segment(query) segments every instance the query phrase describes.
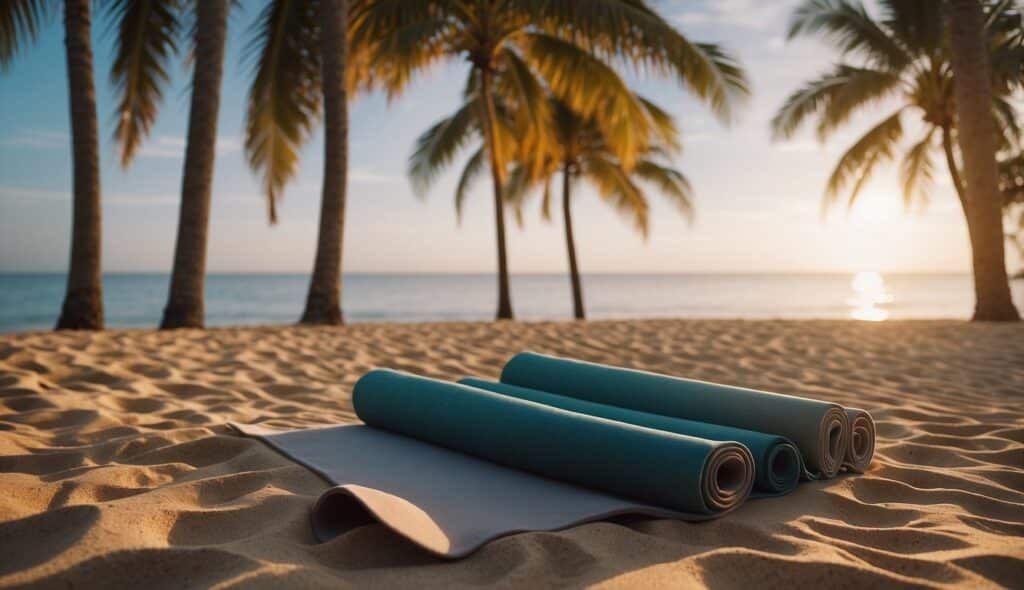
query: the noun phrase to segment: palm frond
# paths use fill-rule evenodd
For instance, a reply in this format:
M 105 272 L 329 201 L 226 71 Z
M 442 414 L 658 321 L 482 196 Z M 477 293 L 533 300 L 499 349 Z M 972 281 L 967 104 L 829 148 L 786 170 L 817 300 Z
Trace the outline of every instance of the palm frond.
M 522 35 L 521 45 L 526 62 L 543 77 L 554 96 L 582 118 L 593 119 L 608 140 L 608 144 L 627 168 L 635 161 L 636 155 L 644 150 L 650 141 L 651 125 L 643 104 L 611 67 L 574 44 L 549 35 L 532 33 Z
M 877 165 L 892 158 L 896 147 L 902 136 L 901 109 L 886 118 L 867 132 L 843 154 L 829 178 L 823 203 L 823 210 L 835 203 L 843 189 L 852 182 L 853 186 L 848 197 L 848 207 L 852 207 L 860 191 Z
M 551 177 L 545 179 L 542 193 L 541 206 L 541 215 L 544 220 L 550 222 L 552 219 L 551 205 L 552 201 Z
M 681 152 L 682 146 L 680 139 L 680 134 L 674 117 L 669 113 L 653 102 L 639 95 L 638 97 L 652 123 L 652 128 L 657 137 L 659 146 L 665 149 L 666 152 L 675 153 Z
M 251 168 L 262 173 L 270 223 L 276 223 L 276 205 L 284 187 L 297 171 L 299 152 L 320 115 L 321 81 L 319 34 L 316 5 L 302 0 L 270 0 L 252 30 L 246 54 L 255 56 L 253 81 L 249 90 L 246 123 L 245 149 Z
M 881 20 L 884 25 L 911 53 L 925 55 L 932 53 L 935 49 L 944 46 L 945 20 L 944 8 L 936 5 L 935 0 L 879 0 L 882 16 Z
M 1018 111 L 1009 99 L 999 96 L 993 96 L 993 115 L 997 124 L 997 128 L 1000 133 L 1000 151 L 1019 151 L 1024 143 L 1024 138 L 1018 117 Z
M 129 165 L 142 141 L 148 135 L 155 120 L 164 89 L 169 82 L 167 63 L 178 51 L 177 40 L 180 30 L 178 15 L 181 3 L 177 0 L 114 0 L 109 5 L 117 35 L 115 59 L 111 67 L 110 77 L 118 95 L 117 122 L 114 137 L 120 148 L 120 160 L 123 168 Z
M 676 206 L 687 221 L 692 224 L 694 218 L 693 195 L 692 186 L 683 173 L 671 167 L 662 165 L 653 160 L 644 158 L 638 161 L 632 174 L 641 180 L 652 184 Z
M 38 36 L 40 28 L 53 10 L 52 2 L 48 0 L 4 0 L 0 5 L 0 71 L 5 71 L 21 49 L 25 46 L 34 43 Z
M 614 206 L 619 213 L 631 219 L 635 228 L 646 241 L 649 231 L 649 205 L 642 191 L 632 180 L 627 172 L 616 162 L 605 157 L 595 155 L 584 160 L 582 173 L 596 188 L 600 197 Z
M 903 187 L 903 199 L 905 208 L 909 209 L 915 199 L 925 204 L 928 200 L 928 192 L 932 185 L 934 178 L 934 163 L 932 159 L 933 139 L 936 129 L 933 125 L 926 133 L 925 136 L 911 147 L 904 157 L 900 170 Z
M 364 79 L 367 87 L 384 89 L 390 98 L 396 97 L 407 87 L 415 70 L 424 68 L 445 57 L 457 54 L 459 50 L 453 46 L 460 34 L 456 21 L 449 17 L 458 3 L 450 1 L 412 2 L 405 0 L 365 0 L 358 3 L 351 12 L 349 41 L 355 56 L 363 58 L 368 71 Z
M 828 40 L 836 44 L 843 53 L 861 55 L 869 59 L 871 63 L 887 67 L 892 70 L 899 70 L 913 61 L 913 57 L 899 41 L 870 16 L 862 4 L 854 0 L 805 0 L 802 4 L 795 9 L 790 21 L 788 35 L 789 39 L 823 33 Z
M 517 130 L 515 154 L 520 163 L 533 163 L 533 167 L 528 171 L 534 176 L 540 173 L 538 166 L 545 159 L 552 156 L 557 149 L 557 141 L 552 135 L 552 110 L 545 88 L 524 60 L 514 51 L 506 49 L 500 53 L 504 66 L 496 77 L 496 92 L 508 108 L 511 118 L 511 123 Z
M 455 205 L 457 222 L 461 223 L 462 213 L 465 200 L 468 194 L 469 189 L 472 184 L 486 168 L 486 155 L 482 147 L 476 150 L 466 163 L 461 174 L 456 188 L 455 197 Z
M 424 194 L 444 167 L 450 164 L 457 154 L 478 132 L 478 103 L 474 100 L 463 104 L 455 113 L 437 122 L 418 137 L 409 160 L 408 173 L 416 194 Z
M 580 45 L 606 60 L 622 60 L 644 71 L 673 77 L 706 103 L 718 117 L 725 121 L 730 119 L 736 102 L 749 94 L 749 83 L 737 59 L 718 45 L 692 42 L 673 27 L 642 0 L 589 0 L 583 3 L 576 0 L 509 0 L 528 14 L 542 15 L 545 30 Z
M 839 64 L 834 70 L 810 82 L 790 95 L 771 121 L 773 139 L 779 140 L 791 138 L 807 119 L 814 116 L 819 116 L 817 131 L 819 138 L 824 139 L 833 131 L 847 121 L 859 108 L 872 104 L 900 87 L 900 79 L 898 75 L 885 71 Z

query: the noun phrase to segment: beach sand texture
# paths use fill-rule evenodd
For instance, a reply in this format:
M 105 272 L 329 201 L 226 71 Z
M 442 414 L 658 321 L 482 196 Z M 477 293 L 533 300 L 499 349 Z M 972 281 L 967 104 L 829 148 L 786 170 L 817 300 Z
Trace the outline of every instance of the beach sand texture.
M 0 336 L 0 586 L 181 588 L 187 586 L 412 587 L 556 586 L 676 587 L 693 584 L 741 588 L 959 586 L 977 588 L 1024 585 L 1024 326 L 935 321 L 890 323 L 660 320 L 575 323 L 473 323 L 353 326 L 339 329 L 288 327 L 165 332 L 45 333 Z M 559 532 L 522 534 L 494 541 L 463 561 L 445 562 L 430 557 L 379 525 L 366 526 L 320 546 L 313 541 L 307 511 L 327 484 L 258 442 L 228 434 L 225 421 L 256 422 L 291 428 L 354 421 L 348 394 L 357 377 L 373 367 L 386 366 L 450 380 L 471 374 L 494 379 L 508 356 L 524 349 L 824 399 L 869 409 L 878 423 L 878 449 L 868 474 L 802 485 L 789 497 L 752 501 L 724 519 L 700 524 L 632 518 L 590 524 Z

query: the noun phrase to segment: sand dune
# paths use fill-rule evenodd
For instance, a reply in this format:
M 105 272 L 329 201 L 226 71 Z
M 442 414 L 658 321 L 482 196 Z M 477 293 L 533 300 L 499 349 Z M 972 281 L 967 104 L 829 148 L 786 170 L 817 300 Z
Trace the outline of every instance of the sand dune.
M 99 334 L 47 333 L 0 336 L 0 586 L 67 587 L 299 586 L 542 587 L 554 585 L 772 587 L 1024 586 L 1024 326 L 971 325 L 957 322 L 858 323 L 840 322 L 633 321 L 621 322 L 507 324 L 361 325 L 340 329 L 264 328 L 174 332 L 118 331 Z M 348 395 L 352 383 L 369 368 L 387 366 L 436 377 L 496 376 L 506 357 L 521 348 L 826 399 L 869 409 L 878 423 L 878 445 L 874 464 L 866 475 L 803 485 L 790 497 L 751 502 L 724 519 L 702 524 L 632 518 L 586 525 L 555 533 L 523 534 L 495 541 L 465 560 L 441 563 L 377 525 L 363 527 L 323 545 L 314 544 L 308 521 L 308 508 L 326 484 L 256 441 L 230 436 L 222 423 L 233 421 L 292 427 L 354 421 Z

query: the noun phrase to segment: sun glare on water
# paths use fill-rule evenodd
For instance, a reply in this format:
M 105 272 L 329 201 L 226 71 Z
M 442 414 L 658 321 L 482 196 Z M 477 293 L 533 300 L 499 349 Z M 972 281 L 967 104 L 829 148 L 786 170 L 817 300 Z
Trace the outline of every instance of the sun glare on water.
M 851 281 L 851 287 L 854 293 L 853 297 L 846 301 L 851 306 L 850 317 L 857 320 L 870 321 L 883 321 L 889 318 L 889 312 L 881 306 L 894 300 L 892 296 L 888 291 L 884 279 L 880 273 L 873 271 L 863 271 L 855 274 Z

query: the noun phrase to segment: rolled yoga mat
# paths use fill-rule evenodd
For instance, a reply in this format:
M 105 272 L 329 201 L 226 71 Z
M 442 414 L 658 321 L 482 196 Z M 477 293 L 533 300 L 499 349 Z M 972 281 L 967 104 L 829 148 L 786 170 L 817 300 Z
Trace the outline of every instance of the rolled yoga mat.
M 611 406 L 784 436 L 796 444 L 801 453 L 810 478 L 833 477 L 842 467 L 849 445 L 849 421 L 846 411 L 839 404 L 699 381 L 525 352 L 511 358 L 502 371 L 501 382 Z
M 663 431 L 719 441 L 735 441 L 747 446 L 753 456 L 755 464 L 755 478 L 754 487 L 758 496 L 787 494 L 796 488 L 803 471 L 800 455 L 796 447 L 784 437 L 725 426 L 676 418 L 601 404 L 502 383 L 473 378 L 463 378 L 458 383 L 505 395 L 575 412 Z
M 735 508 L 749 496 L 754 476 L 753 458 L 746 447 L 736 442 L 711 440 L 651 429 L 570 411 L 467 386 L 388 370 L 373 370 L 362 377 L 353 387 L 352 402 L 357 416 L 368 425 L 524 471 L 694 515 L 714 515 Z
M 873 457 L 875 442 L 875 426 L 871 415 L 864 410 L 853 408 L 847 408 L 846 410 L 850 425 L 851 434 L 849 438 L 849 443 L 843 466 L 855 472 L 862 473 L 869 467 Z

